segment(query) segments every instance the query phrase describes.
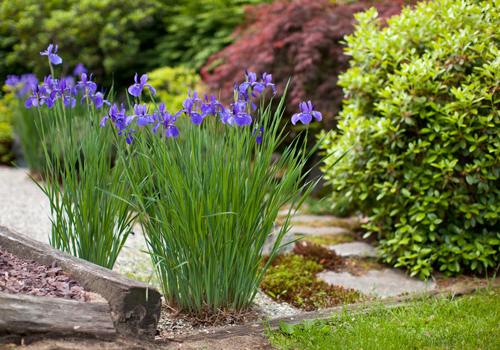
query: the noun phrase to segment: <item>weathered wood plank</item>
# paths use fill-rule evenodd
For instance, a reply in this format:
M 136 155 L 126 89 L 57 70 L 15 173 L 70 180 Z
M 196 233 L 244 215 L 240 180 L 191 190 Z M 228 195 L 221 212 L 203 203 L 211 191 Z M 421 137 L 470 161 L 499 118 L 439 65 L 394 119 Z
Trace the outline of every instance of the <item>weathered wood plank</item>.
M 115 336 L 116 332 L 111 317 L 108 303 L 89 303 L 66 299 L 15 294 L 0 293 L 0 335 L 13 334 L 23 335 L 40 333 L 54 335 L 88 335 L 103 338 L 109 338 Z
M 161 295 L 156 289 L 143 283 L 129 279 L 113 271 L 61 252 L 44 243 L 36 241 L 26 236 L 13 231 L 0 225 L 0 247 L 21 258 L 30 259 L 42 264 L 49 265 L 54 262 L 86 289 L 101 295 L 109 302 L 112 317 L 117 331 L 123 334 L 145 334 L 154 335 L 159 318 L 161 302 Z

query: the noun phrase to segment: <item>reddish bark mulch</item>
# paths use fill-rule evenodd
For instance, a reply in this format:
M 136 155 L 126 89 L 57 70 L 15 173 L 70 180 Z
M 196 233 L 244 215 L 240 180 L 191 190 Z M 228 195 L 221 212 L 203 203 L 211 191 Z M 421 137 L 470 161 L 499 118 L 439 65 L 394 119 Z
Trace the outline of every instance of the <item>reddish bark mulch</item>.
M 41 265 L 33 261 L 22 259 L 9 253 L 9 252 L 0 249 L 0 291 L 13 294 L 26 294 L 36 296 L 43 296 L 56 297 L 76 300 L 81 301 L 90 301 L 90 294 L 86 291 L 74 280 L 54 264 L 50 266 Z

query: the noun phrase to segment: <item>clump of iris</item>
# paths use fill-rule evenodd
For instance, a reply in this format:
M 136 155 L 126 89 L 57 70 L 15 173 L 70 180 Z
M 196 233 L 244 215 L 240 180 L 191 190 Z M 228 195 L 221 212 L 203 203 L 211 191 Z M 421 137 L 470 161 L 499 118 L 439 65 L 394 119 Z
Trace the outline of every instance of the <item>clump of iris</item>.
M 73 74 L 81 79 L 76 82 L 72 76 L 62 77 L 60 79 L 54 78 L 53 65 L 57 65 L 62 64 L 63 60 L 57 53 L 58 47 L 57 45 L 50 44 L 46 50 L 40 52 L 40 55 L 47 56 L 51 73 L 43 79 L 43 82 L 39 84 L 38 80 L 34 74 L 26 74 L 19 76 L 11 75 L 7 76 L 5 83 L 16 91 L 16 95 L 20 98 L 24 98 L 29 92 L 30 94 L 25 101 L 25 107 L 28 108 L 46 106 L 51 109 L 59 98 L 62 100 L 65 107 L 70 108 L 76 107 L 77 97 L 80 97 L 80 103 L 92 103 L 97 109 L 101 108 L 104 104 L 109 105 L 108 101 L 104 99 L 104 94 L 97 90 L 97 84 L 92 81 L 92 75 L 87 75 L 87 70 L 82 64 L 78 64 L 74 69 Z
M 266 90 L 271 90 L 272 94 L 276 94 L 276 87 L 272 80 L 272 75 L 264 72 L 259 79 L 255 72 L 245 71 L 245 81 L 234 86 L 234 100 L 229 106 L 225 106 L 213 95 L 205 95 L 202 99 L 196 91 L 188 91 L 188 96 L 183 103 L 183 108 L 174 113 L 170 113 L 163 102 L 159 103 L 151 112 L 146 104 L 141 104 L 143 91 L 146 87 L 152 96 L 156 96 L 156 91 L 148 82 L 148 78 L 145 73 L 139 78 L 136 72 L 134 79 L 134 83 L 128 87 L 127 91 L 135 100 L 131 115 L 126 115 L 123 105 L 120 109 L 116 103 L 110 107 L 108 114 L 101 119 L 101 127 L 105 126 L 108 120 L 112 122 L 119 135 L 125 135 L 127 143 L 133 143 L 133 135 L 137 132 L 137 128 L 153 125 L 153 132 L 157 133 L 160 127 L 167 138 L 179 136 L 179 131 L 175 123 L 180 115 L 184 115 L 190 118 L 191 122 L 196 125 L 201 125 L 206 117 L 216 117 L 224 124 L 239 127 L 251 125 L 255 119 L 251 113 L 257 109 L 255 102 Z M 300 112 L 293 115 L 291 123 L 295 124 L 299 121 L 304 124 L 309 124 L 315 119 L 320 122 L 322 117 L 320 112 L 314 110 L 311 101 L 299 103 Z M 254 132 L 257 143 L 261 144 L 264 134 L 264 128 L 257 126 Z
M 80 78 L 77 82 L 71 77 L 54 78 L 53 73 L 45 77 L 40 85 L 34 74 L 25 74 L 20 76 L 8 75 L 5 84 L 16 89 L 17 96 L 21 98 L 25 97 L 27 93 L 32 92 L 25 102 L 27 108 L 45 106 L 52 109 L 57 99 L 62 99 L 66 107 L 72 108 L 76 105 L 78 96 L 80 103 L 92 103 L 98 110 L 106 104 L 110 107 L 107 114 L 101 120 L 100 124 L 103 128 L 109 119 L 120 135 L 125 135 L 129 145 L 133 140 L 133 135 L 136 131 L 135 127 L 144 127 L 151 124 L 155 133 L 161 128 L 164 135 L 168 138 L 179 136 L 179 131 L 175 123 L 180 115 L 188 116 L 193 124 L 200 125 L 206 117 L 216 117 L 224 124 L 240 127 L 251 125 L 254 120 L 252 113 L 257 108 L 254 100 L 264 93 L 266 89 L 270 89 L 274 95 L 277 91 L 271 74 L 265 73 L 259 78 L 255 72 L 245 71 L 245 81 L 234 86 L 234 101 L 228 106 L 224 106 L 214 95 L 199 97 L 196 91 L 188 91 L 188 97 L 184 100 L 182 109 L 174 113 L 170 113 L 163 102 L 159 103 L 150 113 L 147 106 L 139 104 L 145 87 L 153 97 L 157 94 L 154 87 L 147 83 L 149 76 L 135 74 L 134 82 L 127 90 L 129 94 L 135 98 L 136 102 L 132 109 L 133 113 L 128 115 L 123 104 L 112 104 L 104 98 L 104 94 L 98 90 L 97 84 L 92 80 L 92 76 L 80 62 L 73 70 L 73 74 Z M 294 125 L 299 121 L 303 124 L 309 124 L 315 119 L 320 122 L 322 118 L 321 113 L 315 110 L 311 101 L 299 103 L 299 112 L 294 114 L 291 121 Z M 43 56 L 47 56 L 52 73 L 52 65 L 62 64 L 63 60 L 57 53 L 58 45 L 50 44 L 45 51 L 39 52 Z M 262 127 L 256 127 L 255 132 L 257 143 L 262 143 L 264 132 Z

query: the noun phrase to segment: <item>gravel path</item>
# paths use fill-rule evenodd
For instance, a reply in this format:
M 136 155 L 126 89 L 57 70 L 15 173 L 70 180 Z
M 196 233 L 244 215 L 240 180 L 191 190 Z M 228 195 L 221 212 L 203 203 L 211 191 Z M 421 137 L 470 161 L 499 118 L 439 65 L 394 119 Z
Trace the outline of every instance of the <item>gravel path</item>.
M 0 166 L 0 225 L 8 227 L 25 235 L 29 234 L 34 239 L 48 243 L 49 236 L 51 227 L 51 223 L 49 218 L 50 210 L 49 204 L 43 193 L 28 176 L 27 169 L 21 168 L 13 168 Z
M 28 176 L 28 169 L 0 166 L 0 225 L 8 227 L 22 234 L 28 235 L 32 238 L 48 244 L 51 227 L 49 202 L 42 191 Z M 116 270 L 130 277 L 146 281 L 152 276 L 152 268 L 148 255 L 142 252 L 146 249 L 145 242 L 138 224 L 134 229 L 135 234 L 130 236 L 121 253 L 115 266 Z

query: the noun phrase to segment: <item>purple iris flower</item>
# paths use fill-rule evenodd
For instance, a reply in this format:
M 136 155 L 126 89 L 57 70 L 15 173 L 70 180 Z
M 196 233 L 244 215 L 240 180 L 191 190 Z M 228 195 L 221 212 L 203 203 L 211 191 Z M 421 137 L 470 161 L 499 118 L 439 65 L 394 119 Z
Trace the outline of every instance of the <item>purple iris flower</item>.
M 38 107 L 40 104 L 40 93 L 39 88 L 37 85 L 32 88 L 32 95 L 28 97 L 26 101 L 25 102 L 25 107 L 29 109 L 30 108 L 34 107 Z
M 88 77 L 86 73 L 82 73 L 81 76 L 81 80 L 77 82 L 76 86 L 75 86 L 77 90 L 84 91 L 85 96 L 96 93 L 97 87 L 96 83 L 92 81 L 92 74 Z
M 251 94 L 253 97 L 252 91 L 253 87 L 256 82 L 257 78 L 256 77 L 256 73 L 247 71 L 245 71 L 246 81 L 238 85 L 235 85 L 235 90 L 237 90 L 238 94 L 238 99 L 241 99 L 246 101 L 249 100 Z
M 203 117 L 205 117 L 209 115 L 216 116 L 218 115 L 221 116 L 224 114 L 225 110 L 224 106 L 216 99 L 214 95 L 211 95 L 209 99 L 209 97 L 205 95 L 205 98 L 200 108 L 202 113 Z
M 63 98 L 63 102 L 65 106 L 70 108 L 74 108 L 76 104 L 76 99 L 70 95 L 64 95 Z
M 308 124 L 312 121 L 313 117 L 318 121 L 318 122 L 322 120 L 322 116 L 320 112 L 314 110 L 314 107 L 310 100 L 306 102 L 301 102 L 299 105 L 300 112 L 293 115 L 291 120 L 293 125 L 294 125 L 299 121 L 301 121 L 303 125 L 304 124 Z
M 276 92 L 275 84 L 272 83 L 272 75 L 267 73 L 263 73 L 261 80 L 257 82 L 257 76 L 255 72 L 245 71 L 246 81 L 238 85 L 235 85 L 235 90 L 237 93 L 238 99 L 247 101 L 252 97 L 256 97 L 263 92 L 266 88 L 270 87 L 273 91 L 273 93 L 277 93 Z M 253 109 L 256 109 L 256 105 L 252 104 Z
M 158 108 L 158 112 L 156 115 L 156 124 L 153 128 L 153 132 L 156 133 L 161 124 L 165 131 L 165 136 L 168 138 L 172 137 L 174 138 L 179 135 L 179 129 L 175 126 L 175 122 L 178 116 L 182 112 L 180 111 L 173 115 L 168 112 L 166 108 L 164 103 L 160 103 Z
M 25 108 L 39 107 L 44 104 L 45 104 L 50 108 L 53 106 L 57 98 L 56 91 L 51 91 L 47 89 L 47 87 L 43 84 L 39 86 L 37 85 L 32 88 L 32 95 L 28 97 L 25 103 Z
M 37 77 L 33 74 L 22 74 L 20 78 L 22 86 L 21 87 L 17 93 L 17 97 L 21 98 L 31 91 L 32 91 L 33 87 L 37 86 L 38 85 L 38 81 Z
M 245 73 L 246 79 L 247 80 L 239 85 L 239 90 L 240 94 L 246 94 L 247 96 L 249 87 L 250 89 L 254 87 L 254 86 L 257 82 L 257 76 L 255 72 L 246 71 Z
M 65 94 L 67 92 L 71 90 L 67 80 L 63 78 L 55 82 L 58 85 L 54 87 L 61 96 Z M 54 82 L 51 82 L 51 84 L 54 84 Z
M 265 73 L 267 72 L 263 73 L 261 81 L 256 83 L 254 86 L 254 90 L 259 93 L 262 93 L 265 89 L 269 87 L 273 90 L 273 94 L 276 94 L 276 88 L 274 83 L 272 83 L 272 74 Z
M 53 107 L 58 97 L 58 92 L 59 80 L 53 79 L 51 75 L 44 77 L 44 81 L 38 88 L 38 96 L 39 106 L 45 104 L 49 108 Z
M 137 126 L 142 127 L 153 123 L 154 121 L 153 115 L 147 113 L 147 105 L 145 104 L 139 105 L 141 104 L 135 104 L 134 107 L 134 115 L 137 119 Z
M 243 126 L 248 125 L 252 123 L 252 119 L 251 115 L 247 112 L 247 102 L 243 101 L 238 101 L 232 104 L 233 109 L 232 114 L 232 115 L 227 118 L 226 116 L 226 121 L 229 125 L 233 125 L 235 124 L 239 126 Z
M 52 78 L 52 77 L 53 76 L 49 75 L 45 77 L 44 76 L 44 80 L 42 84 L 45 89 L 47 89 L 48 92 L 53 91 L 58 91 L 59 81 L 60 80 Z
M 188 91 L 188 98 L 185 99 L 183 103 L 183 108 L 181 111 L 188 115 L 191 119 L 192 123 L 196 125 L 200 125 L 206 116 L 199 112 L 199 109 L 203 101 L 198 97 L 196 90 L 192 94 Z
M 128 130 L 127 129 L 126 136 L 126 140 L 127 144 L 131 144 L 133 141 L 133 134 L 137 132 L 136 131 L 132 129 Z
M 84 73 L 88 73 L 88 71 L 82 63 L 78 63 L 75 67 L 73 71 L 73 75 L 77 77 L 79 77 Z
M 257 131 L 256 142 L 256 143 L 260 145 L 262 143 L 263 137 L 264 127 L 260 127 L 260 128 L 255 130 L 254 132 Z
M 118 130 L 118 134 L 121 135 L 131 122 L 134 118 L 134 116 L 127 116 L 123 103 L 120 108 L 120 110 L 116 104 L 113 104 L 110 108 L 107 115 L 102 118 L 100 122 L 100 126 L 103 127 L 105 126 L 108 120 L 111 120 L 112 122 Z
M 58 46 L 56 45 L 50 44 L 46 50 L 39 53 L 43 56 L 48 56 L 49 60 L 52 64 L 57 65 L 61 64 L 63 60 L 62 59 L 61 57 L 57 55 Z
M 13 75 L 7 75 L 7 77 L 5 81 L 5 85 L 12 87 L 17 87 L 17 85 L 21 84 L 21 79 L 19 76 Z
M 71 108 L 75 107 L 76 103 L 76 99 L 72 96 L 73 92 L 74 92 L 72 88 L 72 80 L 69 80 L 65 78 L 61 78 L 57 83 L 56 92 L 58 96 L 62 97 L 64 105 Z
M 100 92 L 98 92 L 90 96 L 91 99 L 95 107 L 98 109 L 103 108 L 101 107 L 105 104 L 109 106 L 110 104 L 110 102 L 104 99 L 104 95 Z
M 34 74 L 24 74 L 20 76 L 12 75 L 8 75 L 5 81 L 5 85 L 6 85 L 14 89 L 17 97 L 20 98 L 24 97 L 27 93 L 31 92 L 34 87 L 38 85 L 38 80 Z
M 65 80 L 66 81 L 66 85 L 70 88 L 73 88 L 75 85 L 75 81 L 73 77 L 69 76 L 65 77 L 62 77 L 61 80 Z
M 157 95 L 156 94 L 156 91 L 151 85 L 147 83 L 148 78 L 146 74 L 144 74 L 140 77 L 140 81 L 138 81 L 138 75 L 136 72 L 134 79 L 135 83 L 128 88 L 128 92 L 133 96 L 138 97 L 142 94 L 142 91 L 144 87 L 148 87 L 148 88 L 153 96 Z

